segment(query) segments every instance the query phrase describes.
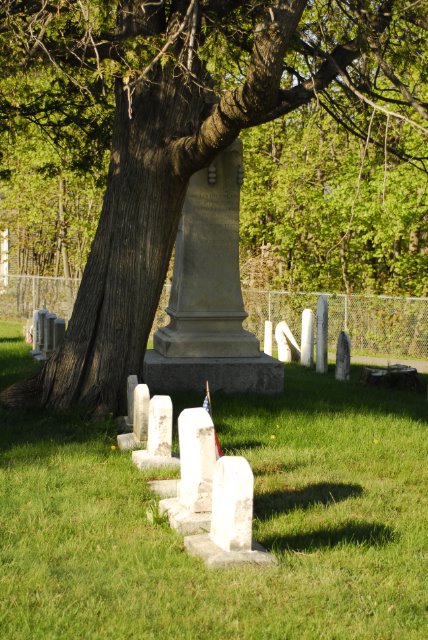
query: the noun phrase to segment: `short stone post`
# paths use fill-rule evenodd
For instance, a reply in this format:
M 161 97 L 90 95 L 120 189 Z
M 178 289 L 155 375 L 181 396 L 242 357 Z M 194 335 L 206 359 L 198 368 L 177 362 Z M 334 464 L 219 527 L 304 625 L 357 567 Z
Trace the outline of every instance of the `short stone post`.
M 209 413 L 201 407 L 183 410 L 178 419 L 178 427 L 180 448 L 181 470 L 181 479 L 177 498 L 161 500 L 159 506 L 161 513 L 168 512 L 170 525 L 182 533 L 191 533 L 203 530 L 208 531 L 211 520 L 212 492 L 212 479 L 216 460 L 214 426 Z
M 55 313 L 48 313 L 45 317 L 44 347 L 44 353 L 47 358 L 50 357 L 53 351 L 54 337 L 54 322 L 57 317 Z
M 252 540 L 253 488 L 254 483 L 253 474 L 247 460 L 242 457 L 232 457 L 226 456 L 219 459 L 216 464 L 213 476 L 212 515 L 210 533 L 184 537 L 184 544 L 189 553 L 203 558 L 208 567 L 222 567 L 242 563 L 267 564 L 276 564 L 276 559 L 256 542 Z
M 270 356 L 272 356 L 272 322 L 268 320 L 266 320 L 264 324 L 264 353 Z
M 318 300 L 317 307 L 317 316 L 316 351 L 316 372 L 324 374 L 328 372 L 328 300 L 325 295 L 321 295 Z
M 350 369 L 351 347 L 349 334 L 345 331 L 341 331 L 338 338 L 336 354 L 336 361 L 335 376 L 336 380 L 347 381 L 350 379 Z
M 147 445 L 150 401 L 150 393 L 147 385 L 143 384 L 138 384 L 134 387 L 133 394 L 133 400 L 132 404 L 133 416 L 133 432 L 121 434 L 117 437 L 118 448 L 122 450 L 130 450 L 139 447 L 144 447 Z M 127 379 L 132 378 L 137 376 L 129 376 Z
M 61 318 L 56 318 L 54 321 L 54 336 L 53 347 L 54 351 L 58 349 L 64 341 L 65 336 L 66 326 L 65 319 Z
M 132 461 L 139 469 L 143 468 L 165 466 L 180 466 L 180 460 L 171 456 L 172 434 L 172 426 L 173 410 L 171 398 L 167 396 L 156 395 L 150 400 L 149 407 L 148 429 L 147 440 L 147 450 L 134 451 L 132 455 Z M 146 387 L 146 385 L 139 385 L 136 389 L 136 394 L 139 387 Z M 134 422 L 134 435 L 136 426 Z
M 275 338 L 277 343 L 278 355 L 278 360 L 282 362 L 286 362 L 299 361 L 301 353 L 300 348 L 291 331 L 288 325 L 284 320 L 276 325 L 275 334 Z
M 305 309 L 302 313 L 302 321 L 301 344 L 301 365 L 308 367 L 313 367 L 314 337 L 314 315 L 311 309 Z
M 217 461 L 213 476 L 212 511 L 210 538 L 217 546 L 226 551 L 251 551 L 252 545 L 253 493 L 254 482 L 253 473 L 247 460 L 241 456 L 224 456 Z

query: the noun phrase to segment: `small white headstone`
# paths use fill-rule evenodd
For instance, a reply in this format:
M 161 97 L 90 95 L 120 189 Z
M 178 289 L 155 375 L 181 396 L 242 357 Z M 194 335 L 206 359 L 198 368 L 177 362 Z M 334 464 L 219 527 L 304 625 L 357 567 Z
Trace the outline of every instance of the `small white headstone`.
M 134 387 L 133 404 L 133 432 L 137 442 L 147 442 L 148 433 L 150 398 L 149 387 L 145 384 L 138 384 Z
M 291 331 L 288 325 L 284 320 L 276 326 L 275 333 L 275 338 L 277 343 L 278 353 L 278 360 L 282 362 L 300 361 L 300 348 Z
M 321 373 L 327 373 L 328 369 L 328 300 L 326 296 L 322 295 L 318 298 L 317 309 L 317 323 L 316 346 L 316 372 Z
M 251 551 L 252 545 L 253 493 L 254 482 L 253 474 L 248 461 L 243 457 L 224 456 L 217 461 L 213 474 L 212 513 L 210 538 L 217 546 L 226 551 Z
M 50 355 L 53 351 L 54 339 L 54 323 L 56 318 L 57 318 L 56 314 L 52 313 L 48 313 L 45 317 L 45 321 L 44 346 L 44 351 L 46 355 Z
M 133 423 L 134 407 L 134 390 L 138 383 L 138 379 L 137 375 L 129 375 L 127 378 L 127 405 L 128 411 L 127 415 L 125 419 L 127 425 L 132 427 Z
M 336 380 L 347 381 L 350 379 L 350 369 L 351 347 L 349 335 L 346 331 L 341 331 L 338 338 L 336 356 L 336 363 L 335 376 Z
M 150 401 L 148 429 L 148 440 L 147 447 L 148 455 L 154 457 L 158 456 L 171 457 L 172 431 L 172 421 L 173 411 L 171 397 L 164 395 L 156 395 Z
M 302 313 L 302 322 L 301 345 L 301 365 L 308 367 L 313 367 L 314 337 L 314 315 L 311 309 L 305 309 Z
M 268 320 L 266 320 L 264 324 L 264 353 L 270 356 L 272 356 L 272 322 Z
M 201 407 L 182 410 L 178 420 L 181 467 L 181 478 L 179 494 L 179 502 L 190 511 L 195 513 L 211 511 L 212 501 L 212 480 L 214 469 L 216 463 L 214 425 L 208 412 Z
M 41 310 L 35 310 L 33 311 L 32 322 L 32 349 L 33 353 L 37 352 L 38 350 L 39 337 L 38 339 L 39 332 L 39 322 L 38 324 L 39 316 L 39 311 Z
M 65 337 L 65 328 L 66 330 L 65 320 L 62 318 L 56 318 L 54 321 L 54 339 L 53 346 L 55 351 L 63 342 Z

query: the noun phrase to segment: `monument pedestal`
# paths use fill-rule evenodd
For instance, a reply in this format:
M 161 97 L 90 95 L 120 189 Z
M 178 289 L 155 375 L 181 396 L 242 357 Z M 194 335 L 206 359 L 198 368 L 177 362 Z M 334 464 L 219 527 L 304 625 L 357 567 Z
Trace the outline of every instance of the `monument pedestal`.
M 271 395 L 283 393 L 284 389 L 284 366 L 279 361 L 263 353 L 256 357 L 220 358 L 206 357 L 184 358 L 168 358 L 153 350 L 148 350 L 145 357 L 143 369 L 144 380 L 150 389 L 152 394 L 158 394 L 187 391 L 205 392 L 205 381 L 209 382 L 211 392 L 222 391 L 227 394 L 242 393 L 249 393 Z

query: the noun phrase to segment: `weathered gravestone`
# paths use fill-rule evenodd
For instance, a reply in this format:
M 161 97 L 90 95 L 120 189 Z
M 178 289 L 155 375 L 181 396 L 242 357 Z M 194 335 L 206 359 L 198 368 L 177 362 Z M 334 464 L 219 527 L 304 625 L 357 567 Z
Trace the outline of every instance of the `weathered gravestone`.
M 117 436 L 117 443 L 120 450 L 130 450 L 139 447 L 145 447 L 147 443 L 150 400 L 150 395 L 148 386 L 144 384 L 133 385 L 135 376 L 128 376 L 128 389 L 130 394 L 133 386 L 133 399 L 128 411 L 133 410 L 133 431 L 130 433 L 124 433 Z
M 336 361 L 335 376 L 336 380 L 347 381 L 350 379 L 350 369 L 351 347 L 349 335 L 346 331 L 341 331 L 338 338 L 336 354 Z
M 201 407 L 182 410 L 178 420 L 178 425 L 181 467 L 181 477 L 177 498 L 161 500 L 159 504 L 160 513 L 167 513 L 171 527 L 183 533 L 192 533 L 209 530 L 211 519 L 212 497 L 212 479 L 216 461 L 214 425 L 208 412 Z
M 168 396 L 158 396 L 153 397 L 150 401 L 149 412 L 147 440 L 147 450 L 134 451 L 132 454 L 132 462 L 140 469 L 152 467 L 180 466 L 180 460 L 171 456 L 172 434 L 172 427 L 173 411 L 171 398 Z M 138 385 L 138 387 L 147 385 Z
M 278 355 L 278 360 L 282 362 L 300 362 L 301 351 L 299 346 L 296 341 L 292 332 L 288 325 L 285 321 L 282 321 L 277 324 L 275 331 L 275 338 L 277 343 Z
M 56 318 L 54 322 L 54 334 L 53 349 L 55 350 L 64 342 L 66 327 L 65 319 L 61 318 Z
M 210 533 L 185 537 L 184 544 L 190 554 L 201 556 L 208 567 L 220 567 L 238 563 L 247 562 L 261 564 L 271 564 L 277 561 L 252 539 L 253 497 L 254 478 L 250 466 L 245 458 L 239 456 L 235 457 L 225 456 L 218 460 L 215 467 L 213 477 L 212 504 L 212 513 Z
M 244 309 L 239 272 L 239 202 L 242 177 L 242 143 L 237 140 L 214 159 L 211 166 L 196 173 L 191 178 L 184 205 L 176 243 L 173 279 L 167 312 L 170 317 L 169 325 L 158 330 L 154 336 L 154 350 L 147 351 L 143 371 L 144 381 L 157 393 L 191 390 L 202 390 L 205 380 L 209 380 L 211 391 L 221 389 L 226 392 L 279 393 L 283 391 L 283 368 L 278 361 L 260 351 L 259 341 L 253 334 L 243 329 L 242 324 L 247 315 Z
M 328 300 L 326 296 L 322 295 L 318 298 L 317 309 L 317 323 L 316 346 L 316 372 L 324 374 L 328 372 Z

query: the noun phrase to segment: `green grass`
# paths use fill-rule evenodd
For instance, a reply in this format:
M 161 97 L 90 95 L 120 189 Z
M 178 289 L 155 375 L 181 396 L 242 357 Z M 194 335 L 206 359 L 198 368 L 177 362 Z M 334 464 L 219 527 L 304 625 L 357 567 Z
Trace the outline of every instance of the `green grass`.
M 285 395 L 275 398 L 213 396 L 215 421 L 225 453 L 246 455 L 255 473 L 254 537 L 277 555 L 279 566 L 260 570 L 249 567 L 213 572 L 185 553 L 181 539 L 157 513 L 157 501 L 144 482 L 155 473 L 141 473 L 130 463 L 130 455 L 111 448 L 116 439 L 113 420 L 91 422 L 77 412 L 62 414 L 1 410 L 0 503 L 0 636 L 11 640 L 58 639 L 257 639 L 425 639 L 428 635 L 427 561 L 428 557 L 427 439 L 428 407 L 425 393 L 371 388 L 358 383 L 360 368 L 354 366 L 350 384 L 336 382 L 332 371 L 324 377 L 295 365 L 287 365 Z M 35 368 L 15 325 L 0 323 L 0 367 L 2 387 Z M 189 394 L 173 398 L 176 416 L 184 407 L 201 405 L 202 396 Z

